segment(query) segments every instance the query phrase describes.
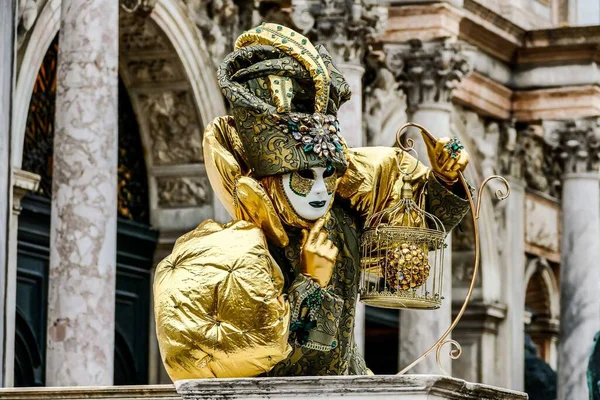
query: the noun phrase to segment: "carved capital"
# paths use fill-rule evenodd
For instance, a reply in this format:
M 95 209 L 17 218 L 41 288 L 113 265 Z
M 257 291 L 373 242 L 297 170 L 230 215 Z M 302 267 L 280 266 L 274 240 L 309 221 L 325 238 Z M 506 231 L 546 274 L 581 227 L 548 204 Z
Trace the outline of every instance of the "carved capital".
M 447 39 L 441 42 L 424 43 L 417 38 L 409 41 L 407 46 L 391 48 L 387 51 L 387 64 L 389 68 L 395 75 L 400 85 L 407 95 L 409 107 L 414 107 L 424 103 L 449 103 L 452 91 L 472 70 L 472 65 L 459 45 Z
M 387 15 L 387 8 L 378 4 L 373 0 L 320 0 L 320 7 L 315 13 L 315 23 L 312 32 L 316 42 L 324 45 L 332 55 L 335 61 L 339 63 L 348 62 L 360 64 L 369 45 L 379 34 L 383 33 Z
M 546 139 L 552 149 L 556 162 L 562 167 L 562 173 L 567 173 L 598 172 L 600 165 L 600 119 L 588 119 L 584 120 L 558 122 L 550 125 Z

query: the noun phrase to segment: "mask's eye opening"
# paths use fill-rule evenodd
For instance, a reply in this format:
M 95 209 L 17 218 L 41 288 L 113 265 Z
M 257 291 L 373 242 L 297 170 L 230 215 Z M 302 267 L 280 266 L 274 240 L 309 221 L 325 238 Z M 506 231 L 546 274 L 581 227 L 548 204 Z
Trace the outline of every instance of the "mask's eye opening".
M 326 178 L 332 176 L 336 171 L 335 167 L 328 163 L 326 168 L 323 174 L 323 177 Z
M 315 178 L 315 176 L 312 170 L 308 169 L 307 169 L 296 172 L 299 173 L 297 174 L 304 178 L 314 180 Z

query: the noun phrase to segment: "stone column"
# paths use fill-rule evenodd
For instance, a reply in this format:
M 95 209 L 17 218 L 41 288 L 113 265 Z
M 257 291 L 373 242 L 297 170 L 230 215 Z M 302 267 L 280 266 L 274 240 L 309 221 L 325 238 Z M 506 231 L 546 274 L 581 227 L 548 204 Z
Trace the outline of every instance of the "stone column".
M 599 177 L 600 143 L 600 128 L 597 119 L 563 123 L 553 131 L 550 140 L 556 144 L 556 152 L 558 159 L 563 161 L 564 173 L 562 180 L 562 227 L 560 281 L 560 294 L 561 314 L 558 371 L 558 400 L 589 398 L 586 376 L 587 363 L 593 343 L 594 336 L 600 329 L 600 298 L 598 294 L 600 287 L 600 267 L 598 263 L 600 259 L 600 181 Z
M 503 220 L 504 228 L 502 241 L 504 250 L 502 254 L 502 279 L 503 283 L 502 301 L 506 306 L 507 311 L 505 320 L 499 325 L 499 348 L 497 352 L 500 371 L 504 379 L 502 383 L 513 390 L 524 390 L 524 321 L 525 289 L 523 281 L 525 270 L 525 183 L 519 179 L 510 179 L 511 194 L 507 200 L 503 214 Z
M 52 386 L 111 385 L 113 381 L 116 253 L 117 177 L 117 90 L 118 28 L 119 1 L 111 0 L 63 0 L 62 5 L 57 81 L 50 250 L 46 384 Z
M 0 321 L 0 343 L 5 343 L 7 335 L 6 328 L 7 320 L 4 314 L 5 306 L 5 298 L 7 278 L 5 274 L 8 255 L 6 233 L 8 228 L 10 201 L 10 138 L 10 114 L 13 89 L 13 78 L 15 31 L 15 2 L 8 1 L 0 4 L 0 52 L 0 90 L 0 220 L 0 232 L 5 233 L 0 235 L 0 309 L 0 313 L 3 317 Z M 5 346 L 0 346 L 0 367 L 5 368 L 6 362 Z M 4 385 L 4 374 L 0 374 L 0 387 Z
M 406 46 L 395 47 L 387 49 L 387 66 L 395 75 L 406 95 L 409 108 L 409 121 L 422 125 L 438 138 L 451 136 L 450 119 L 452 108 L 450 100 L 451 91 L 462 78 L 470 72 L 471 68 L 467 60 L 458 47 L 448 41 L 424 43 L 416 39 L 408 42 Z M 400 311 L 400 344 L 399 367 L 403 368 L 425 352 L 443 333 L 451 325 L 452 311 L 452 278 L 451 251 L 447 250 L 444 257 L 444 279 L 443 292 L 444 300 L 440 309 L 433 311 Z M 424 143 L 418 130 L 414 129 L 407 133 L 414 141 L 420 159 L 424 164 L 429 164 Z M 439 373 L 434 356 L 430 356 L 410 371 L 412 373 Z M 451 360 L 446 356 L 443 360 L 443 367 L 451 373 Z M 452 248 L 449 234 L 447 239 L 448 249 Z M 447 354 L 448 350 L 444 349 L 443 354 Z

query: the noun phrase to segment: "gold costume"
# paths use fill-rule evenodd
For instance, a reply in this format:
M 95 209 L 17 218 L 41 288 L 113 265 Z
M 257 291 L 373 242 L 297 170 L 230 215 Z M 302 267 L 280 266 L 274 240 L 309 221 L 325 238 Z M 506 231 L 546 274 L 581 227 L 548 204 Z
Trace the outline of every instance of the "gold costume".
M 164 364 L 172 380 L 211 377 L 234 377 L 268 375 L 329 375 L 370 373 L 357 349 L 353 336 L 355 309 L 360 271 L 358 240 L 365 219 L 397 202 L 403 180 L 402 171 L 414 171 L 406 180 L 411 182 L 417 202 L 442 220 L 448 232 L 459 222 L 469 207 L 461 193 L 448 190 L 453 170 L 465 169 L 467 157 L 435 164 L 435 175 L 411 156 L 397 148 L 347 148 L 339 130 L 336 111 L 349 97 L 349 87 L 323 47 L 313 47 L 302 35 L 282 26 L 264 24 L 240 36 L 236 44 L 236 50 L 226 58 L 218 73 L 220 86 L 232 105 L 233 115 L 216 118 L 205 130 L 204 153 L 208 176 L 218 197 L 236 221 L 223 226 L 209 220 L 178 240 L 172 253 L 158 265 L 154 285 L 155 313 L 158 338 Z M 330 281 L 323 287 L 314 279 L 302 273 L 302 231 L 314 225 L 296 214 L 280 189 L 281 174 L 324 166 L 335 169 L 338 175 L 335 194 L 322 229 L 337 250 Z

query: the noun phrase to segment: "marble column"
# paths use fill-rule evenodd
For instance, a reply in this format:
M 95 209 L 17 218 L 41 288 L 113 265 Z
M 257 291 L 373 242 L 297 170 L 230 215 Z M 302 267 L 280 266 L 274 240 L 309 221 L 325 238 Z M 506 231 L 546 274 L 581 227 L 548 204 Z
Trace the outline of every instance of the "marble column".
M 514 390 L 524 390 L 524 316 L 525 294 L 526 289 L 523 282 L 525 270 L 525 183 L 519 179 L 509 179 L 511 194 L 505 201 L 505 208 L 503 212 L 503 223 L 505 227 L 502 240 L 504 251 L 502 255 L 502 281 L 506 284 L 502 285 L 502 301 L 506 306 L 506 317 L 499 326 L 498 333 L 498 342 L 499 347 L 496 353 L 498 358 L 497 363 L 500 369 L 502 384 Z
M 110 385 L 113 381 L 116 253 L 117 181 L 117 82 L 119 1 L 110 0 L 63 0 L 62 5 L 57 81 L 51 221 L 46 378 L 46 385 L 53 386 Z
M 450 98 L 452 90 L 462 77 L 471 72 L 471 65 L 459 49 L 449 41 L 439 41 L 424 43 L 416 39 L 404 45 L 386 48 L 387 67 L 394 73 L 400 85 L 406 94 L 409 108 L 409 121 L 422 125 L 438 138 L 451 136 L 450 118 L 452 109 Z M 450 325 L 452 318 L 452 278 L 451 251 L 446 251 L 444 256 L 443 301 L 441 308 L 434 311 L 400 311 L 400 344 L 399 367 L 403 368 L 417 358 L 436 342 Z M 425 164 L 429 164 L 424 143 L 418 130 L 412 129 L 406 134 L 414 140 L 419 159 Z M 410 373 L 439 373 L 434 356 L 430 356 L 412 369 Z M 451 360 L 446 355 L 450 349 L 443 349 L 442 365 L 451 374 Z M 448 234 L 447 243 L 451 250 L 451 236 Z
M 5 343 L 7 335 L 6 329 L 8 321 L 5 314 L 5 299 L 7 278 L 5 274 L 8 255 L 6 233 L 8 228 L 10 201 L 10 135 L 10 113 L 13 88 L 13 76 L 15 32 L 15 3 L 10 1 L 5 1 L 0 4 L 0 50 L 0 152 L 0 232 L 5 233 L 0 235 L 0 311 L 0 316 L 0 343 Z M 6 362 L 5 346 L 0 346 L 0 366 L 4 369 Z M 4 374 L 0 374 L 0 387 L 4 385 Z
M 5 315 L 5 328 L 4 355 L 5 353 L 3 384 L 5 388 L 14 386 L 15 337 L 17 282 L 18 233 L 19 216 L 21 211 L 21 199 L 29 192 L 34 192 L 38 190 L 40 176 L 29 172 L 17 169 L 13 171 L 12 184 L 12 198 L 11 207 L 12 211 L 9 223 L 8 240 L 8 259 L 6 271 L 6 286 L 5 305 L 4 309 Z
M 553 132 L 553 138 L 558 144 L 557 151 L 558 159 L 564 162 L 564 174 L 562 178 L 562 226 L 560 284 L 560 335 L 558 369 L 558 400 L 579 399 L 588 398 L 586 371 L 594 336 L 600 329 L 600 267 L 598 263 L 600 259 L 600 191 L 599 166 L 600 127 L 595 119 L 564 123 Z
M 341 107 L 338 113 L 341 131 L 349 147 L 351 148 L 364 146 L 366 141 L 363 126 L 363 116 L 362 107 L 363 98 L 362 94 L 363 90 L 362 79 L 365 69 L 362 65 L 355 63 L 340 63 L 338 67 L 348 83 L 352 92 L 352 98 Z

